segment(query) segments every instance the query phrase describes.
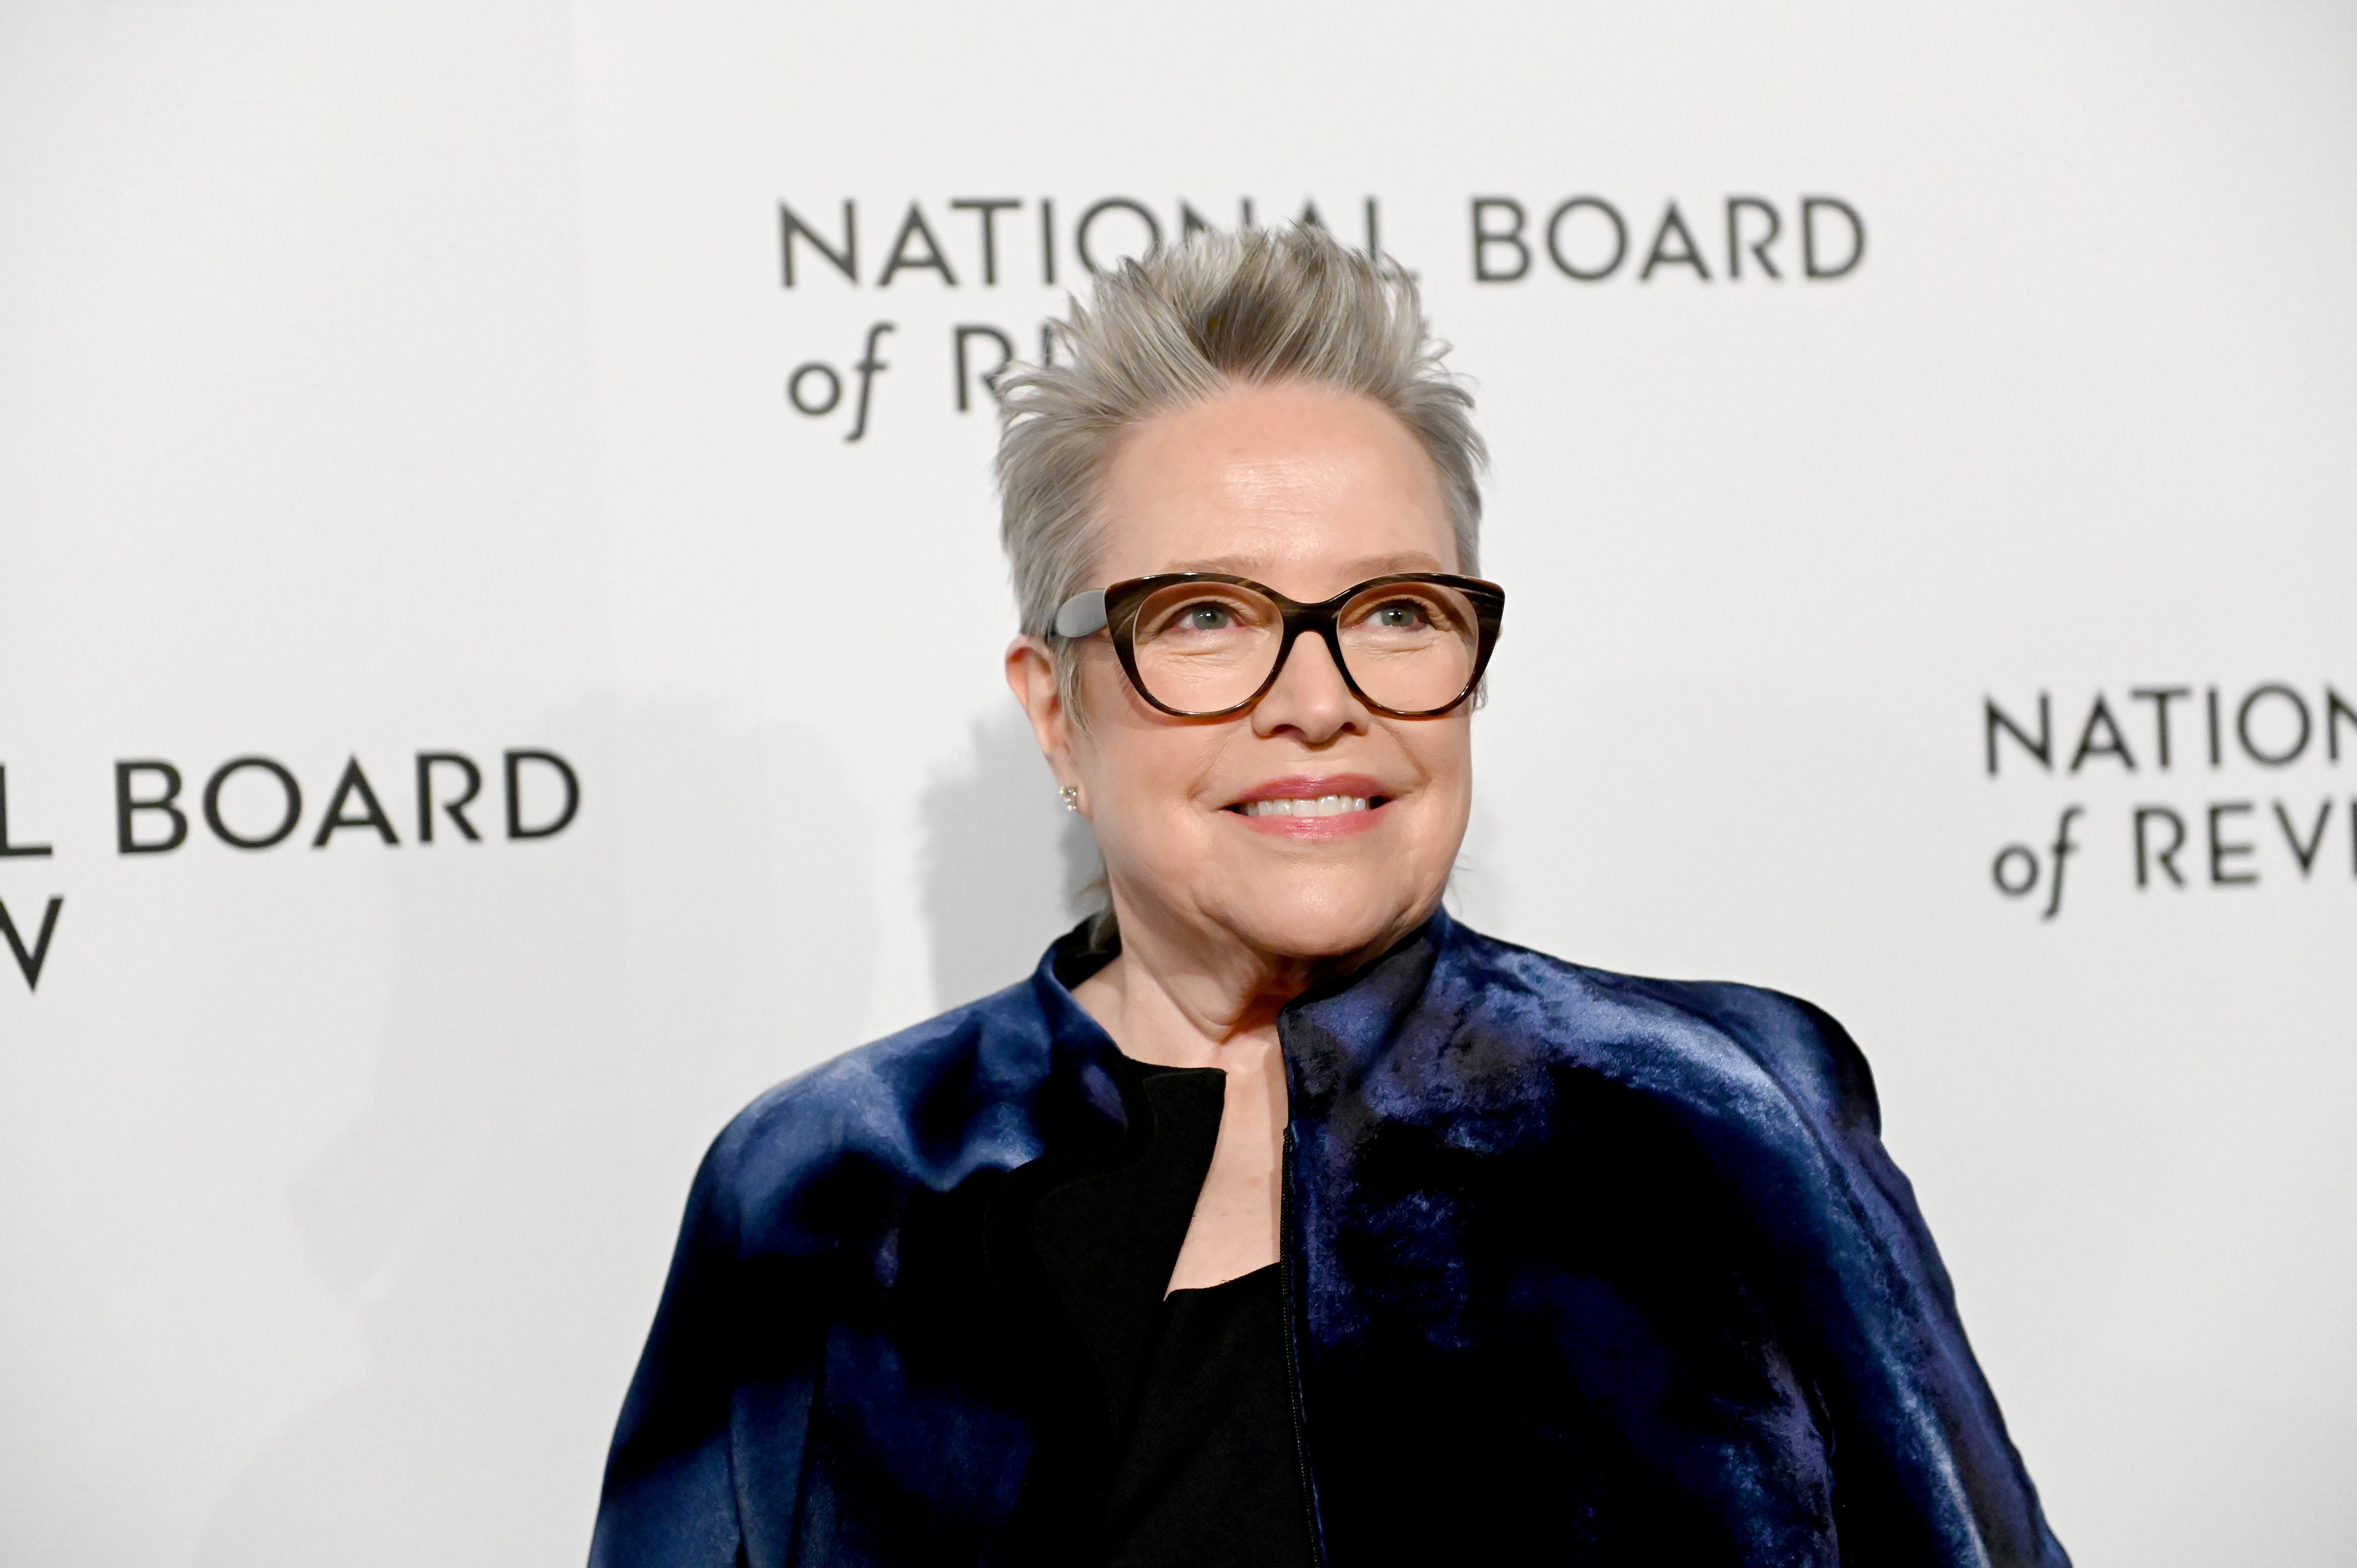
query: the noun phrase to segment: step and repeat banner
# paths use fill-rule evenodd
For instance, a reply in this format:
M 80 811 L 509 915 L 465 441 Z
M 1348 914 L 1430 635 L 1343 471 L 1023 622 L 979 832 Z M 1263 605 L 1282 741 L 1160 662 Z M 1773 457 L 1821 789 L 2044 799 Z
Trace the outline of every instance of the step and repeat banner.
M 1862 5 L 824 7 L 763 0 L 73 5 L 0 15 L 0 1563 L 169 1568 L 574 1563 L 694 1162 L 728 1114 L 777 1079 L 1025 974 L 1094 872 L 997 674 L 1012 620 L 989 478 L 996 380 L 1098 269 L 1211 226 L 1313 222 L 1415 271 L 1495 452 L 1483 563 L 1515 604 L 1477 729 L 1479 805 L 1452 899 L 1480 928 L 1587 963 L 1791 990 L 1841 1016 L 1875 1064 L 1888 1138 L 1943 1244 L 1969 1327 L 2060 1534 L 2083 1564 L 2337 1563 L 2357 1534 L 2352 1493 L 2357 966 L 2357 314 L 2342 273 L 2357 243 L 2357 26 L 2330 10 L 2063 5 L 1938 13 Z

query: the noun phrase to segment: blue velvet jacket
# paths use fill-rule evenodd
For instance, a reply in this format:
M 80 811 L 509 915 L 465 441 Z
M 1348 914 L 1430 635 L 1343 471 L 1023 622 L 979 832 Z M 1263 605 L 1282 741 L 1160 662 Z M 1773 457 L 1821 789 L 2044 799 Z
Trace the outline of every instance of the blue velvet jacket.
M 1286 1007 L 1278 1023 L 1291 1096 L 1282 1240 L 1295 1425 L 1313 1538 L 1327 1564 L 1523 1559 L 1621 1564 L 2066 1564 L 1967 1344 L 1934 1243 L 1881 1142 L 1868 1067 L 1838 1025 L 1803 1002 L 1741 985 L 1645 981 L 1577 967 L 1491 940 L 1439 915 L 1377 962 Z M 819 1067 L 758 1099 L 716 1141 L 694 1183 L 671 1277 L 614 1441 L 591 1560 L 600 1568 L 1085 1562 L 1112 1444 L 1109 1390 L 1070 1303 L 1043 1268 L 1028 1217 L 1055 1184 L 1120 1165 L 1153 1113 L 1135 1069 L 1074 1000 L 1076 932 L 1025 983 Z

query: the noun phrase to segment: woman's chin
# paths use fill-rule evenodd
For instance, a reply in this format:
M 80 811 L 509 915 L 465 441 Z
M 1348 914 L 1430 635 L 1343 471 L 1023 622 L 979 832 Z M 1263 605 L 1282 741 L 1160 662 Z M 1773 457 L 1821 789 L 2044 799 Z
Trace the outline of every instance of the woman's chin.
M 1284 957 L 1315 961 L 1348 957 L 1395 940 L 1413 925 L 1427 904 L 1423 899 L 1405 906 L 1399 899 L 1400 879 L 1388 878 L 1364 886 L 1318 888 L 1321 897 L 1305 897 L 1299 885 L 1268 889 L 1264 897 L 1238 898 L 1223 923 L 1255 948 Z

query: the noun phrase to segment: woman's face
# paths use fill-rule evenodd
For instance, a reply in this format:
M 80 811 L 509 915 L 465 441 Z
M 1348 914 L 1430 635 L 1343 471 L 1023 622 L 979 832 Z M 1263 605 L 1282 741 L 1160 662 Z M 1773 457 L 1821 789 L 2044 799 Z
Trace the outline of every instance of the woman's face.
M 1096 833 L 1124 928 L 1149 927 L 1172 938 L 1230 936 L 1271 957 L 1316 960 L 1380 949 L 1419 924 L 1438 902 L 1465 831 L 1470 801 L 1469 702 L 1436 719 L 1393 719 L 1372 713 L 1348 690 L 1322 639 L 1300 637 L 1275 685 L 1248 713 L 1222 719 L 1178 719 L 1148 706 L 1130 685 L 1103 633 L 1081 644 L 1080 687 L 1089 727 L 1074 726 L 1056 704 L 1042 657 L 1010 650 L 1010 671 L 1061 783 L 1074 784 Z M 1369 577 L 1394 572 L 1459 570 L 1438 474 L 1407 429 L 1372 400 L 1312 386 L 1251 386 L 1139 424 L 1118 447 L 1101 492 L 1103 538 L 1088 586 L 1164 572 L 1219 571 L 1254 579 L 1299 602 L 1319 602 Z

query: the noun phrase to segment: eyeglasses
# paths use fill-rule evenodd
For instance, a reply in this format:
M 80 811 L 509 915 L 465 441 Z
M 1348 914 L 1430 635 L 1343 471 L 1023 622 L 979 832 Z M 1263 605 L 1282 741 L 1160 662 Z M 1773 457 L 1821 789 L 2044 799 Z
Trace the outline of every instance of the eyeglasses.
M 1318 604 L 1301 604 L 1246 578 L 1209 572 L 1146 575 L 1071 596 L 1059 609 L 1054 631 L 1069 640 L 1107 630 L 1128 680 L 1149 704 L 1177 717 L 1222 717 L 1250 708 L 1274 686 L 1298 636 L 1312 630 L 1323 639 L 1349 689 L 1370 709 L 1392 718 L 1436 717 L 1458 706 L 1476 689 L 1498 639 L 1504 601 L 1502 587 L 1482 580 L 1429 573 L 1395 574 L 1370 579 Z

